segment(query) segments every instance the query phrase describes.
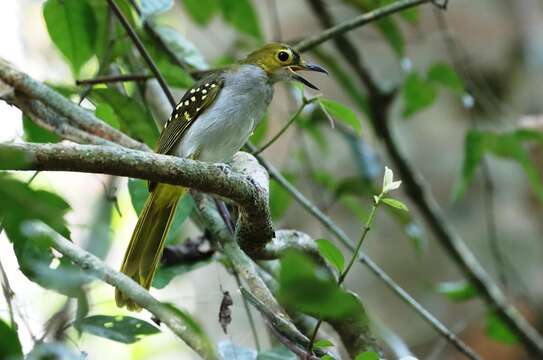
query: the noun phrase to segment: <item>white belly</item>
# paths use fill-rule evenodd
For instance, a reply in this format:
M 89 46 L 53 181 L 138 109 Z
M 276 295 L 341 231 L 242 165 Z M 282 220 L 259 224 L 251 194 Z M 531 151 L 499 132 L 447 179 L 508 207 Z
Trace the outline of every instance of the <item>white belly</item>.
M 176 155 L 213 163 L 229 161 L 232 157 L 246 142 L 263 116 L 273 96 L 273 88 L 266 74 L 260 67 L 253 65 L 243 65 L 234 74 L 226 74 L 224 86 L 214 104 L 196 119 L 195 123 L 189 128 L 176 148 Z

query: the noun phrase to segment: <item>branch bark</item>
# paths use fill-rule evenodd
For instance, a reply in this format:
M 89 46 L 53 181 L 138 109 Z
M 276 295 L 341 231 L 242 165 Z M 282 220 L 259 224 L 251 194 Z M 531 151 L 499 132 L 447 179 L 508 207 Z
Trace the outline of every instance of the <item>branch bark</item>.
M 191 325 L 186 323 L 171 309 L 152 297 L 149 293 L 130 278 L 123 274 L 110 268 L 95 256 L 83 250 L 64 238 L 56 236 L 52 238 L 54 248 L 79 266 L 85 271 L 113 286 L 122 290 L 124 294 L 133 300 L 139 305 L 149 311 L 172 330 L 176 335 L 205 359 L 215 360 L 219 358 L 211 343 L 203 339 L 202 336 L 196 333 Z

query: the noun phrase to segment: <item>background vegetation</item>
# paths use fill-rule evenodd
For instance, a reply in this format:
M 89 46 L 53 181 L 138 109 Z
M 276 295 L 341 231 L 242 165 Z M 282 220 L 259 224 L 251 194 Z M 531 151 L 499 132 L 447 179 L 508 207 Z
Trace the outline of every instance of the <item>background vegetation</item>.
M 0 357 L 119 359 L 173 358 L 288 359 L 300 356 L 369 359 L 414 356 L 421 359 L 485 358 L 510 359 L 543 358 L 541 256 L 542 146 L 541 83 L 543 12 L 540 1 L 309 0 L 305 1 L 267 0 L 89 0 L 3 1 L 0 5 L 0 142 L 0 170 L 73 170 L 78 172 L 0 171 L 0 270 L 4 296 L 0 300 Z M 328 69 L 331 76 L 311 78 L 322 89 L 317 92 L 290 85 L 278 85 L 273 103 L 246 151 L 258 153 L 264 172 L 252 157 L 236 158 L 233 175 L 199 164 L 176 162 L 177 172 L 160 172 L 172 165 L 165 160 L 135 151 L 152 149 L 173 102 L 206 70 L 228 65 L 256 47 L 272 40 L 296 44 L 305 55 Z M 168 239 L 168 247 L 149 296 L 115 273 L 146 195 L 145 181 L 133 178 L 166 180 L 227 197 L 231 213 L 242 213 L 235 239 L 206 196 L 183 199 Z M 132 314 L 115 307 L 111 285 L 126 286 L 148 311 Z M 403 184 L 397 190 L 383 191 L 385 164 Z M 321 30 L 358 19 L 348 32 L 336 31 L 326 39 Z M 255 178 L 260 187 L 235 174 L 242 168 Z M 311 341 L 318 318 L 325 320 L 315 342 Z M 363 240 L 361 258 L 353 257 L 353 248 Z M 204 171 L 203 185 L 194 178 L 197 170 Z M 272 223 L 277 238 L 270 242 L 269 233 Z M 263 239 L 264 249 L 247 240 Z M 393 14 L 376 19 L 384 8 Z M 270 223 L 265 204 L 268 186 Z M 95 144 L 91 149 L 69 143 Z

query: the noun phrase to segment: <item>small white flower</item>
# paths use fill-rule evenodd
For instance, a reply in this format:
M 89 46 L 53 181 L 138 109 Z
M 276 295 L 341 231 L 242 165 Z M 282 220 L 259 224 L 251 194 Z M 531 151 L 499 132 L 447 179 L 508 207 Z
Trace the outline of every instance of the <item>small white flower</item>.
M 383 179 L 383 184 L 382 193 L 384 194 L 388 193 L 388 192 L 399 188 L 401 184 L 401 180 L 395 181 L 393 179 L 393 174 L 392 170 L 387 167 L 385 167 L 385 171 Z

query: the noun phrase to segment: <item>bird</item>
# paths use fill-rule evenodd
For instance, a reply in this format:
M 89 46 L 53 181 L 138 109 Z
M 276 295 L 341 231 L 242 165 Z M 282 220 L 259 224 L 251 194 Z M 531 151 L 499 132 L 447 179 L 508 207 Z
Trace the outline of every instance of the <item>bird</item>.
M 313 89 L 319 88 L 298 74 L 303 70 L 328 74 L 325 69 L 318 65 L 309 63 L 290 45 L 279 43 L 270 43 L 250 53 L 242 60 L 226 68 L 210 72 L 188 89 L 176 106 L 161 132 L 156 150 L 157 153 L 198 160 L 209 163 L 224 163 L 229 161 L 245 144 L 262 118 L 272 99 L 274 91 L 274 84 L 280 81 L 297 81 Z M 149 182 L 150 192 L 135 227 L 121 266 L 121 272 L 130 277 L 145 289 L 149 289 L 161 258 L 167 233 L 175 213 L 179 199 L 188 191 L 184 187 L 161 183 Z M 121 290 L 116 289 L 115 298 L 117 305 L 133 311 L 141 310 L 140 306 L 130 299 Z

